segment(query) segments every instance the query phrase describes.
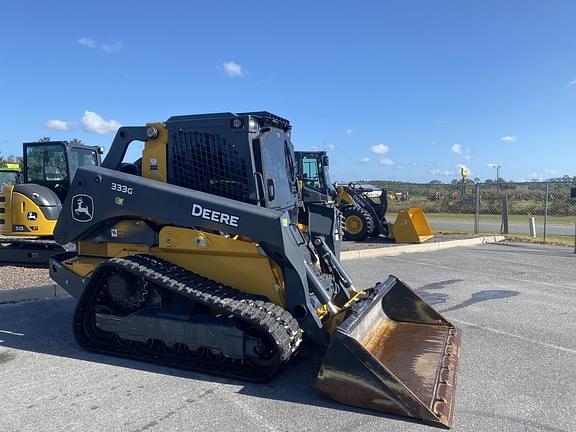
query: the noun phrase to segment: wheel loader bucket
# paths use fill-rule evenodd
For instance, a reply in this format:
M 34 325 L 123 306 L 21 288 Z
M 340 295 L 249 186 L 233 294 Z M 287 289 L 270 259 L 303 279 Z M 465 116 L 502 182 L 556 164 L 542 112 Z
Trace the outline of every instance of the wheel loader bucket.
M 383 283 L 377 284 L 372 293 L 354 305 L 352 310 L 335 331 L 322 363 L 315 387 L 322 393 L 344 404 L 415 418 L 423 422 L 437 427 L 450 428 L 452 423 L 457 369 L 459 359 L 460 337 L 459 330 L 447 321 L 401 281 L 391 276 Z
M 422 209 L 423 208 L 409 208 L 405 209 L 399 210 L 396 220 L 392 226 L 392 236 L 396 243 L 422 243 L 432 238 L 433 236 L 431 228 Z

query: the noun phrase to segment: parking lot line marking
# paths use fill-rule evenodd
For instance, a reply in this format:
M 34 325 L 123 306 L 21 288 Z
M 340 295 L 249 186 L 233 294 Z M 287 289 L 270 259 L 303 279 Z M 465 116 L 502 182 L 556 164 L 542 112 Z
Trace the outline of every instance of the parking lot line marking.
M 407 260 L 395 257 L 384 257 L 388 260 L 394 260 L 405 263 L 422 265 L 432 267 L 459 272 L 475 274 L 486 275 L 486 272 L 481 272 L 472 270 L 456 268 L 453 267 L 423 262 L 415 260 Z M 498 275 L 499 278 L 538 285 L 543 285 L 555 288 L 562 288 L 574 290 L 575 287 L 540 281 L 534 281 L 526 279 L 507 276 Z
M 449 320 L 455 322 L 465 325 L 463 326 L 471 327 L 488 331 L 498 334 L 512 337 L 534 344 L 574 354 L 576 354 L 576 350 L 556 345 L 550 344 L 543 342 L 536 341 L 526 337 L 500 330 L 469 322 L 456 319 Z
M 0 333 L 3 333 L 16 336 L 24 336 L 24 334 L 20 333 L 13 332 L 5 330 L 0 330 Z

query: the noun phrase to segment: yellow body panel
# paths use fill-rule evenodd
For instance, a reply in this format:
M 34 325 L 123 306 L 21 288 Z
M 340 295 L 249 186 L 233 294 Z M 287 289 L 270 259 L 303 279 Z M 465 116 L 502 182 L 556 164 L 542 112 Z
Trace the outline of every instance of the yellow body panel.
M 140 244 L 122 243 L 94 243 L 83 241 L 77 243 L 78 256 L 88 256 L 105 258 L 126 256 L 138 253 L 148 253 L 151 249 L 145 245 Z
M 75 257 L 70 259 L 63 262 L 64 266 L 78 275 L 82 277 L 88 277 L 95 269 L 104 259 L 103 258 L 85 257 Z
M 338 187 L 337 206 L 338 207 L 342 206 L 344 204 L 354 205 L 354 200 L 352 196 L 347 192 L 345 191 L 343 187 Z
M 142 157 L 142 176 L 151 179 L 163 182 L 167 182 L 167 156 L 166 146 L 168 139 L 168 132 L 162 123 L 150 123 L 146 126 L 156 128 L 158 131 L 158 135 L 155 139 L 151 139 L 146 141 Z
M 233 238 L 190 229 L 174 227 L 165 227 L 160 230 L 158 247 L 150 247 L 140 244 L 118 243 L 104 243 L 78 242 L 78 260 L 67 262 L 67 266 L 76 273 L 84 277 L 90 273 L 102 259 L 144 253 L 156 256 L 211 279 L 248 293 L 265 296 L 274 303 L 286 308 L 284 284 L 281 269 L 255 244 L 239 237 Z
M 7 236 L 23 236 L 46 237 L 52 237 L 57 220 L 50 220 L 46 219 L 40 208 L 29 198 L 19 193 L 13 191 L 14 185 L 5 185 L 0 194 L 0 220 L 4 221 L 0 225 L 0 235 Z M 36 220 L 28 220 L 27 216 L 29 212 L 36 213 Z M 14 226 L 21 226 L 26 227 L 28 231 L 13 230 Z
M 242 239 L 226 237 L 219 235 L 184 228 L 172 227 L 165 227 L 160 230 L 159 247 L 151 250 L 152 254 L 204 276 L 248 293 L 266 296 L 271 302 L 285 307 L 284 282 L 280 276 L 281 272 L 276 266 L 256 244 Z
M 396 243 L 422 243 L 432 238 L 433 236 L 431 228 L 423 212 L 422 208 L 409 208 L 405 209 L 399 210 L 396 220 L 391 226 L 391 235 Z
M 12 163 L 8 162 L 1 165 L 0 168 L 5 168 L 11 170 L 17 171 L 18 170 L 21 168 L 19 163 Z

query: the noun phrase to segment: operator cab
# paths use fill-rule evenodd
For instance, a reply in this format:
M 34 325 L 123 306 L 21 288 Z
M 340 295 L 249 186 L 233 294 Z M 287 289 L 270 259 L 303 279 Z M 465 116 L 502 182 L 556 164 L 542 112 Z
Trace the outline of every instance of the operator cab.
M 330 180 L 329 171 L 329 158 L 325 151 L 319 152 L 303 152 L 295 151 L 298 169 L 298 178 L 303 182 L 303 197 L 305 202 L 327 202 L 335 200 L 337 193 Z
M 38 142 L 24 143 L 24 160 L 23 179 L 24 183 L 32 183 L 47 187 L 55 192 L 63 202 L 77 168 L 85 166 L 96 166 L 100 164 L 100 158 L 103 151 L 102 147 L 75 144 L 65 141 L 51 141 L 47 142 Z

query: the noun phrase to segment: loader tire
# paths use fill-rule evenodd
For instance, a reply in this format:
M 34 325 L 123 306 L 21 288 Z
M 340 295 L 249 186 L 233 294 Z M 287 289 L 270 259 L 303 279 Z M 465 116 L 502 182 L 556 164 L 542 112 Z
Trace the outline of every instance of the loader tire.
M 369 237 L 376 227 L 373 220 L 369 213 L 358 207 L 350 207 L 343 210 L 344 224 L 344 240 L 362 241 Z

